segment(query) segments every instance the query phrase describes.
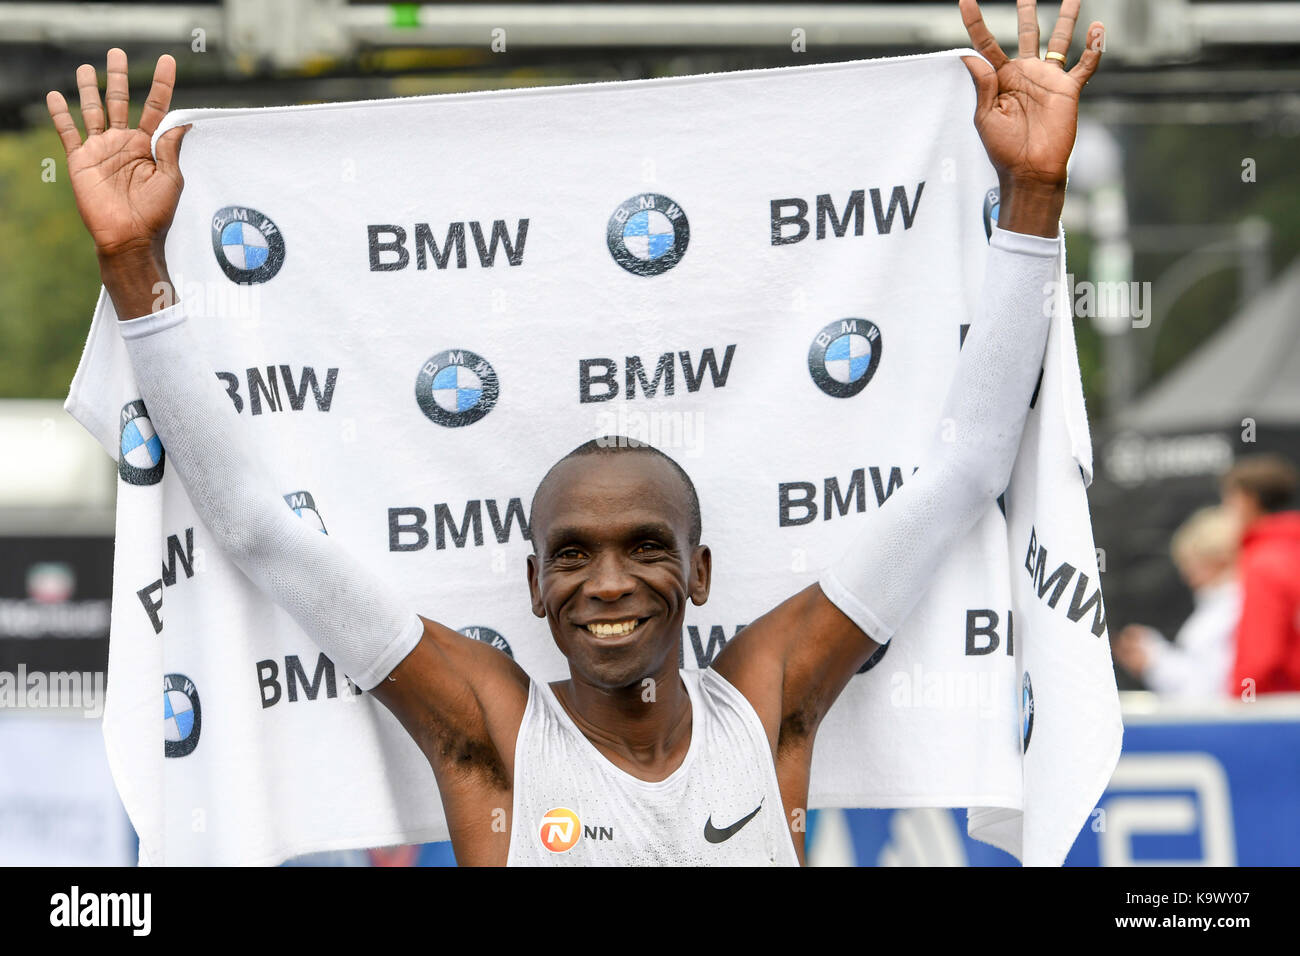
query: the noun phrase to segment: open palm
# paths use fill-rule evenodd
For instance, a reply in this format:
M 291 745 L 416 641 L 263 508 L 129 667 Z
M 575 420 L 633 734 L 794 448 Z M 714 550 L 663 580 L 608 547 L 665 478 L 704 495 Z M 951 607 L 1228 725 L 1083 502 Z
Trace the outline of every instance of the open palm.
M 1065 183 L 1067 164 L 1075 141 L 1080 93 L 1097 68 L 1101 57 L 1103 26 L 1097 21 L 1090 25 L 1083 54 L 1074 68 L 1066 72 L 1063 59 L 1039 59 L 1039 35 L 1035 0 L 1018 0 L 1019 57 L 1008 58 L 987 28 L 976 0 L 959 0 L 964 22 L 974 47 L 984 58 L 963 57 L 976 83 L 977 99 L 975 125 L 991 161 L 1002 179 L 1056 185 Z M 1079 12 L 1080 0 L 1064 0 L 1047 51 L 1063 57 L 1068 51 Z
M 175 60 L 168 55 L 160 56 L 138 129 L 128 127 L 127 56 L 122 50 L 115 48 L 107 53 L 106 113 L 100 102 L 95 68 L 86 63 L 76 71 L 83 118 L 87 133 L 83 143 L 63 96 L 55 90 L 47 94 L 47 107 L 67 154 L 69 175 L 78 209 L 100 255 L 109 256 L 138 247 L 149 247 L 162 241 L 172 221 L 183 184 L 178 164 L 180 142 L 186 128 L 169 131 L 159 139 L 156 160 L 151 149 L 151 137 L 168 109 L 175 80 Z

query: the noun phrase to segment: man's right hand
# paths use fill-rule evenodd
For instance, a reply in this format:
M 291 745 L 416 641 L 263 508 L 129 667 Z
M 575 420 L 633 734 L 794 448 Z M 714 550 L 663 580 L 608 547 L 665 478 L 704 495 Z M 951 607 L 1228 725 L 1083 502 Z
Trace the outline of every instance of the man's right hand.
M 168 304 L 172 299 L 163 253 L 164 242 L 178 203 L 183 181 L 179 168 L 179 146 L 188 126 L 170 130 L 158 140 L 156 160 L 151 149 L 151 137 L 169 108 L 177 68 L 171 55 L 160 56 L 137 129 L 128 127 L 129 102 L 126 53 L 116 47 L 107 52 L 106 110 L 101 104 L 95 68 L 85 63 L 77 69 L 77 81 L 87 137 L 83 142 L 63 96 L 55 90 L 47 94 L 47 107 L 67 154 L 69 176 L 80 215 L 95 244 L 104 283 L 122 320 L 151 312 L 161 297 Z M 158 282 L 168 283 L 165 290 L 157 289 Z
M 1140 677 L 1144 674 L 1151 662 L 1148 642 L 1152 636 L 1158 636 L 1151 628 L 1141 625 L 1130 624 L 1121 629 L 1112 642 L 1112 651 L 1114 659 L 1126 670 L 1136 677 Z

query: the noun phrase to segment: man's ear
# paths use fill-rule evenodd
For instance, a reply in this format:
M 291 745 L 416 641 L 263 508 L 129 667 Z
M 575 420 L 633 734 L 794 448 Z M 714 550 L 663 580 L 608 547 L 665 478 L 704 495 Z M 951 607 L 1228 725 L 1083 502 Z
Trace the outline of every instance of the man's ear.
M 698 606 L 705 604 L 709 594 L 711 582 L 711 551 L 707 546 L 701 545 L 696 548 L 693 553 L 688 588 L 688 594 L 693 603 Z
M 545 618 L 545 612 L 540 589 L 540 573 L 536 554 L 529 554 L 526 559 L 527 566 L 526 571 L 533 613 L 536 617 Z

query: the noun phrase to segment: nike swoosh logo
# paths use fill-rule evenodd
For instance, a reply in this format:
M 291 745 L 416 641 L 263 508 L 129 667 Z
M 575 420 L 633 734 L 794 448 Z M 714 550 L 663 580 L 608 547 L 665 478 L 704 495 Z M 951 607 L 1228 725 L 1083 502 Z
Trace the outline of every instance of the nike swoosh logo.
M 719 829 L 712 824 L 711 815 L 706 822 L 704 829 L 704 835 L 706 840 L 711 843 L 718 844 L 724 842 L 729 839 L 742 829 L 747 823 L 755 817 L 762 807 L 762 800 L 758 807 L 748 814 L 729 826 Z

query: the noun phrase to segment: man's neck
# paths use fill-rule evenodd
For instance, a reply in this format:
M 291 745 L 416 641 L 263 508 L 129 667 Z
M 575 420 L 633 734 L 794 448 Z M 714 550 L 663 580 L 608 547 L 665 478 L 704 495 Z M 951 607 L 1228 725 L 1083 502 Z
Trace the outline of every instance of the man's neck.
M 638 776 L 645 772 L 661 780 L 678 767 L 689 748 L 693 722 L 691 702 L 675 661 L 671 661 L 657 674 L 622 688 L 610 689 L 595 687 L 574 676 L 553 686 L 560 703 L 586 737 L 615 764 Z

